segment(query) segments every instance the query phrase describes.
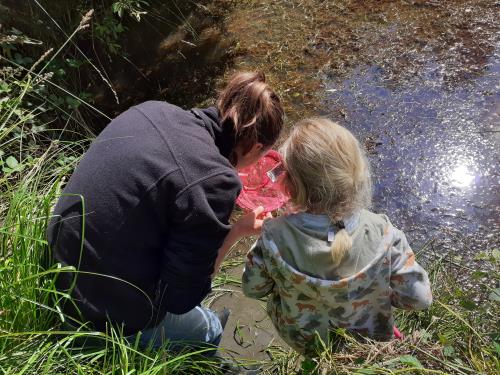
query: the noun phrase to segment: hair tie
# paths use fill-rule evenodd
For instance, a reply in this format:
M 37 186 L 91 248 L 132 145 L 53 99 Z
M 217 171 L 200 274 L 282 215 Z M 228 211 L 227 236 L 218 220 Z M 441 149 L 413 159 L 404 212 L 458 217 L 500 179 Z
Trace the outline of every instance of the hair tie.
M 345 225 L 343 221 L 341 220 L 337 222 L 333 225 L 335 226 L 340 230 L 345 229 Z

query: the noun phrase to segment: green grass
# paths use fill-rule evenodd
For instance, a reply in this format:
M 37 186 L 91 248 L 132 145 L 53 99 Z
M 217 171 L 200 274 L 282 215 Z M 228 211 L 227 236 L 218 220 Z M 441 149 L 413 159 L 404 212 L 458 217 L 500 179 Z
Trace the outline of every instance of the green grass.
M 133 373 L 150 374 L 210 372 L 209 361 L 196 353 L 184 353 L 174 356 L 165 350 L 153 351 L 149 350 L 141 351 L 134 342 L 128 343 L 120 333 L 113 331 L 106 334 L 97 332 L 67 332 L 62 330 L 61 324 L 65 319 L 64 315 L 52 306 L 52 298 L 66 298 L 55 290 L 54 281 L 59 272 L 64 272 L 64 268 L 57 266 L 43 268 L 43 258 L 49 254 L 44 235 L 51 207 L 58 195 L 60 181 L 56 180 L 49 188 L 43 189 L 34 184 L 32 191 L 23 186 L 10 194 L 10 206 L 5 215 L 0 232 L 0 240 L 2 252 L 0 259 L 0 359 L 0 373 L 11 374 L 63 374 L 70 373 L 93 374 L 126 374 Z M 99 339 L 101 347 L 93 350 L 81 349 L 81 340 L 86 339 Z
M 58 86 L 42 70 L 48 65 L 43 59 L 28 69 L 1 56 L 5 65 L 0 66 L 1 81 L 0 102 L 0 374 L 123 374 L 220 373 L 219 366 L 202 355 L 202 351 L 172 354 L 164 348 L 157 350 L 139 350 L 137 342 L 128 342 L 121 333 L 113 330 L 105 333 L 80 330 L 68 331 L 62 328 L 67 318 L 53 301 L 70 297 L 55 290 L 55 281 L 58 274 L 70 270 L 49 261 L 51 257 L 45 234 L 53 206 L 60 195 L 63 185 L 90 142 L 91 135 L 76 111 L 69 112 L 60 108 L 48 99 L 47 90 L 48 85 L 69 95 L 71 91 Z M 96 348 L 82 347 L 84 341 L 100 342 Z M 49 117 L 65 118 L 65 123 L 52 123 Z M 76 32 L 69 36 L 66 45 Z M 71 93 L 76 100 L 84 101 Z M 61 47 L 51 58 L 61 52 Z
M 44 234 L 52 208 L 61 192 L 61 188 L 93 138 L 77 108 L 62 107 L 49 98 L 49 88 L 82 103 L 92 111 L 96 109 L 53 80 L 51 75 L 41 72 L 48 60 L 41 59 L 35 66 L 24 67 L 12 61 L 1 67 L 0 96 L 0 374 L 123 374 L 220 373 L 219 367 L 198 353 L 171 354 L 164 348 L 157 351 L 139 349 L 137 343 L 128 341 L 118 332 L 63 331 L 62 324 L 67 318 L 51 301 L 69 297 L 56 291 L 54 283 L 58 274 L 68 270 L 46 261 L 51 257 Z M 477 255 L 484 268 L 476 269 L 442 254 L 431 240 L 418 255 L 426 260 L 433 284 L 434 304 L 425 312 L 398 312 L 397 324 L 405 334 L 405 340 L 386 343 L 359 342 L 343 330 L 336 331 L 331 343 L 319 343 L 317 357 L 303 358 L 286 347 L 268 347 L 270 360 L 263 364 L 263 373 L 286 374 L 300 372 L 307 374 L 401 374 L 405 373 L 454 374 L 500 374 L 499 307 L 497 286 L 500 279 L 498 250 L 491 250 Z M 213 299 L 225 291 L 228 285 L 238 285 L 240 280 L 225 271 L 242 262 L 241 257 L 227 262 L 215 281 Z M 98 349 L 82 348 L 81 343 L 84 339 L 101 341 Z M 471 290 L 464 285 L 463 274 L 478 287 Z M 62 52 L 60 48 L 49 59 Z

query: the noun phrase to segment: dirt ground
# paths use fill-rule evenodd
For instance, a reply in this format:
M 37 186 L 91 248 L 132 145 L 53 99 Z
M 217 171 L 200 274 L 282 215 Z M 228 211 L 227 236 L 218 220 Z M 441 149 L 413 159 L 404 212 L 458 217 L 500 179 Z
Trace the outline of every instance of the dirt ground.
M 266 348 L 272 345 L 286 346 L 275 330 L 265 311 L 265 302 L 251 299 L 244 296 L 240 288 L 234 285 L 229 285 L 223 288 L 230 291 L 223 294 L 214 301 L 210 308 L 218 311 L 225 307 L 231 309 L 231 314 L 227 323 L 220 346 L 227 351 L 226 354 L 239 358 L 257 360 L 266 360 L 270 358 Z M 235 277 L 235 279 L 240 279 L 243 271 L 243 263 L 228 270 L 228 275 Z

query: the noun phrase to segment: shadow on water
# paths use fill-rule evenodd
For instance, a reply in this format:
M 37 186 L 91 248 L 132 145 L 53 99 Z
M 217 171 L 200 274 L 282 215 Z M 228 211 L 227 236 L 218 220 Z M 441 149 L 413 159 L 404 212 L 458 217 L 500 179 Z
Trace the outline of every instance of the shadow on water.
M 172 1 L 153 2 L 143 22 L 130 24 L 129 29 L 121 43 L 124 47 L 124 58 L 109 67 L 109 71 L 113 85 L 120 97 L 120 104 L 111 103 L 109 90 L 102 81 L 94 90 L 95 101 L 102 107 L 112 109 L 117 114 L 135 104 L 148 100 L 164 100 L 185 108 L 190 108 L 211 100 L 215 95 L 215 87 L 231 60 L 233 40 L 225 36 L 223 18 L 231 6 L 218 0 L 201 1 L 199 2 L 170 0 Z
M 52 0 L 41 2 L 32 0 L 28 1 L 3 0 L 0 6 L 0 35 L 19 33 L 39 42 L 35 44 L 16 45 L 12 53 L 6 56 L 15 61 L 17 56 L 40 56 L 51 47 L 57 50 L 77 27 L 83 15 L 90 9 L 94 11 L 89 27 L 78 32 L 47 69 L 54 72 L 53 80 L 65 87 L 69 87 L 110 117 L 114 117 L 131 106 L 147 100 L 164 100 L 188 108 L 208 102 L 213 98 L 218 81 L 230 64 L 234 41 L 226 37 L 223 19 L 232 5 L 221 0 L 187 1 L 171 0 L 166 1 L 154 0 L 142 3 L 147 13 L 142 15 L 140 23 L 126 12 L 120 17 L 112 11 L 113 1 L 88 2 L 80 0 L 70 0 L 63 2 Z M 84 114 L 88 123 L 97 132 L 109 122 L 92 112 Z

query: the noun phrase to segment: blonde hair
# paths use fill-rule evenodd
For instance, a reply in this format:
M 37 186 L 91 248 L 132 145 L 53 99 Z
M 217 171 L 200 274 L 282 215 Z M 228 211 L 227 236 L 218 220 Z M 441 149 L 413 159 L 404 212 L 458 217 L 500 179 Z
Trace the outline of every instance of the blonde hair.
M 368 207 L 371 202 L 371 180 L 368 162 L 359 142 L 350 131 L 326 118 L 309 118 L 301 121 L 294 127 L 281 149 L 287 173 L 284 183 L 291 196 L 291 201 L 298 209 L 318 214 L 327 214 L 338 229 L 331 247 L 333 261 L 337 266 L 352 246 L 352 240 L 343 224 L 342 219 L 360 208 Z

